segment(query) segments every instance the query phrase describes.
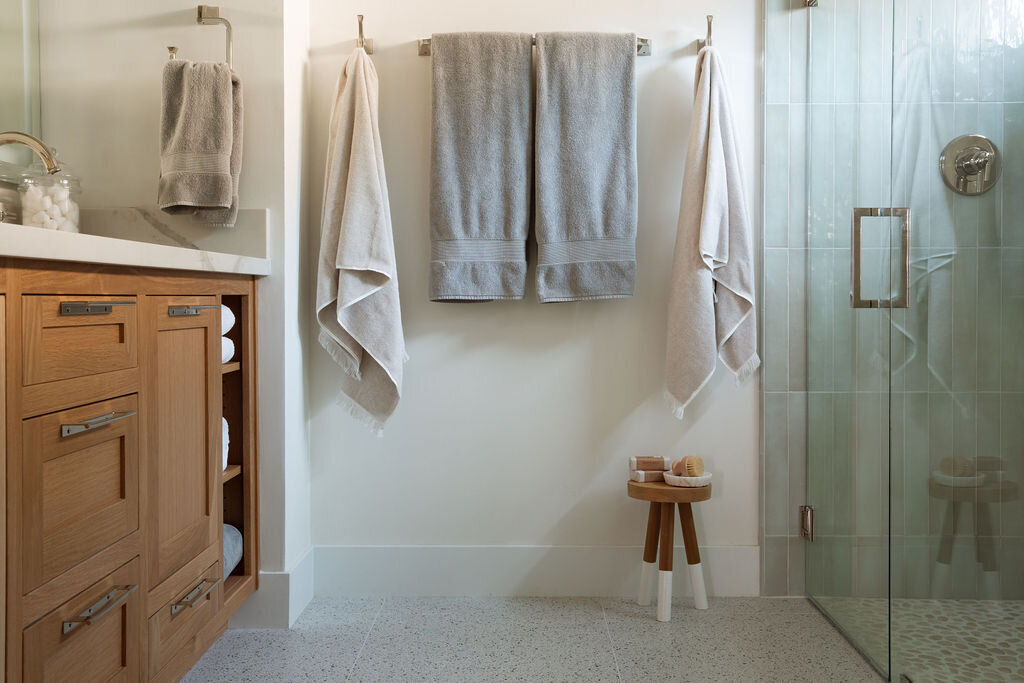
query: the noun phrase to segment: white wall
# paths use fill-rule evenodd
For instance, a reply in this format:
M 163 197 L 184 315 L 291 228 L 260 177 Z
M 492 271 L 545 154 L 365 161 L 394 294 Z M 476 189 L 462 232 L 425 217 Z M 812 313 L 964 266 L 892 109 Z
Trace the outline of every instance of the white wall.
M 288 573 L 309 554 L 310 543 L 308 458 L 302 339 L 299 266 L 300 250 L 302 134 L 305 112 L 302 90 L 307 34 L 305 14 L 290 7 L 286 22 L 282 0 L 243 0 L 219 5 L 234 27 L 234 64 L 243 81 L 245 104 L 243 165 L 240 184 L 240 208 L 269 208 L 269 253 L 273 273 L 259 282 L 259 340 L 261 496 L 261 569 L 270 573 L 250 606 L 253 611 L 267 613 L 258 603 L 265 599 L 276 605 L 264 622 L 282 624 L 289 600 Z M 68 0 L 40 0 L 42 109 L 43 138 L 58 149 L 70 169 L 82 178 L 84 207 L 154 206 L 159 168 L 159 115 L 161 72 L 169 45 L 179 46 L 179 59 L 224 60 L 224 28 L 196 25 L 196 4 L 180 0 L 96 0 L 87 3 Z M 272 594 L 281 585 L 285 596 Z
M 661 403 L 666 301 L 691 106 L 696 37 L 705 35 L 705 11 L 715 11 L 715 41 L 729 70 L 751 209 L 757 217 L 760 9 L 747 0 L 694 3 L 606 0 L 585 3 L 525 0 L 509 4 L 464 0 L 380 2 L 369 6 L 346 1 L 311 0 L 309 179 L 309 233 L 317 232 L 329 104 L 341 64 L 353 47 L 357 12 L 364 12 L 366 35 L 375 41 L 374 61 L 380 77 L 381 130 L 390 191 L 409 361 L 403 400 L 383 439 L 374 438 L 333 402 L 340 372 L 320 348 L 310 348 L 313 543 L 317 549 L 317 590 L 324 593 L 453 592 L 462 578 L 457 563 L 443 563 L 469 545 L 478 574 L 508 555 L 494 546 L 519 547 L 523 573 L 548 558 L 560 569 L 527 580 L 519 573 L 473 584 L 472 591 L 556 593 L 572 578 L 559 575 L 621 557 L 621 547 L 641 544 L 647 507 L 625 496 L 626 457 L 635 454 L 703 454 L 714 474 L 714 499 L 697 507 L 698 535 L 719 572 L 737 569 L 739 580 L 718 592 L 757 593 L 758 493 L 758 389 L 756 381 L 737 388 L 722 370 L 680 424 Z M 640 193 L 637 295 L 631 300 L 540 306 L 531 287 L 524 302 L 453 305 L 427 301 L 430 59 L 417 57 L 415 40 L 436 31 L 486 30 L 534 31 L 559 30 L 634 31 L 654 39 L 654 56 L 638 59 L 638 136 Z M 614 576 L 601 585 L 622 585 Z

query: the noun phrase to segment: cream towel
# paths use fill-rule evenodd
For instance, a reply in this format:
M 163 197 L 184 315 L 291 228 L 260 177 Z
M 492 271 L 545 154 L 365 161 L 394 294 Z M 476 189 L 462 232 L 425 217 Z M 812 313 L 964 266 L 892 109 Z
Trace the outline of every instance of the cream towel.
M 746 207 L 738 147 L 731 115 L 729 97 L 721 62 L 713 47 L 704 47 L 698 55 L 694 103 L 669 298 L 666 359 L 667 397 L 677 418 L 682 419 L 685 408 L 713 375 L 718 355 L 741 382 L 753 374 L 759 366 L 754 297 L 754 267 L 751 227 Z
M 348 406 L 350 413 L 380 433 L 400 400 L 405 352 L 393 236 L 378 120 L 378 79 L 373 64 L 362 47 L 351 54 L 339 77 L 330 122 L 317 283 L 316 314 L 320 327 L 319 342 L 344 371 L 339 399 Z

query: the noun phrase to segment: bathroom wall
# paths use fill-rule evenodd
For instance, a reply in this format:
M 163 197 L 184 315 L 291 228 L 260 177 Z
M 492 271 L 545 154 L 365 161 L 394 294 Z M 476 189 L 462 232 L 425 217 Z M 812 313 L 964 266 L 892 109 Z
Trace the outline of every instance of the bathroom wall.
M 308 327 L 301 324 L 300 235 L 303 99 L 307 31 L 305 13 L 290 10 L 286 18 L 281 0 L 260 0 L 221 4 L 222 13 L 234 27 L 234 64 L 242 79 L 245 99 L 244 148 L 240 187 L 241 209 L 268 209 L 269 254 L 273 273 L 259 282 L 259 298 L 261 513 L 261 591 L 246 606 L 261 623 L 286 624 L 288 612 L 304 598 L 291 596 L 290 573 L 308 558 L 310 541 L 308 457 L 302 338 Z M 63 0 L 39 0 L 41 36 L 42 134 L 83 182 L 83 207 L 154 207 L 159 166 L 159 112 L 161 73 L 169 45 L 179 46 L 179 59 L 224 60 L 224 28 L 196 25 L 196 5 L 180 0 L 102 0 L 86 3 Z
M 467 1 L 357 3 L 311 0 L 308 233 L 318 232 L 328 114 L 339 70 L 354 45 L 357 12 L 365 13 L 365 34 L 375 40 L 373 57 L 380 79 L 381 130 L 390 191 L 408 354 L 404 398 L 382 439 L 371 435 L 334 402 L 340 371 L 320 348 L 310 346 L 312 509 L 318 594 L 622 594 L 634 590 L 647 507 L 625 496 L 627 456 L 639 454 L 703 454 L 714 474 L 714 499 L 696 506 L 697 528 L 708 564 L 709 589 L 722 595 L 758 593 L 758 384 L 735 385 L 722 369 L 680 423 L 662 405 L 665 310 L 690 115 L 697 39 L 705 34 L 705 13 L 716 13 L 714 40 L 729 71 L 751 213 L 758 218 L 760 11 L 746 0 L 687 3 L 598 1 L 586 4 L 532 0 L 498 4 Z M 639 238 L 637 295 L 632 300 L 540 305 L 532 286 L 523 302 L 452 305 L 427 301 L 431 59 L 417 56 L 416 39 L 435 31 L 488 30 L 533 32 L 559 30 L 635 31 L 654 40 L 654 56 L 638 59 Z M 317 243 L 306 253 L 310 283 Z

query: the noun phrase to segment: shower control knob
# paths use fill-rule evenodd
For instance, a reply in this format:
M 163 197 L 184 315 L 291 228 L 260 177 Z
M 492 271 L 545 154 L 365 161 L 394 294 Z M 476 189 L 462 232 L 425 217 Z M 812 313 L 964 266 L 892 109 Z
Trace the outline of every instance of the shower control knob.
M 979 135 L 964 135 L 953 140 L 945 147 L 940 158 L 940 171 L 947 186 L 959 194 L 967 196 L 980 195 L 993 187 L 998 179 L 1001 168 L 1001 158 L 998 148 L 989 139 Z

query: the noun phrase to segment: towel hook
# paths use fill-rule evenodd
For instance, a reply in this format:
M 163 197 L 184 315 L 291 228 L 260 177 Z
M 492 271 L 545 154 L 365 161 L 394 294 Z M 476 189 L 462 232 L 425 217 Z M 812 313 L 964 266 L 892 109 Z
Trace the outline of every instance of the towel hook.
M 358 27 L 358 37 L 356 43 L 356 48 L 363 48 L 367 54 L 373 54 L 373 40 L 364 38 L 363 23 L 364 15 L 358 13 L 357 17 Z
M 703 42 L 703 46 L 708 47 L 712 46 L 712 24 L 714 19 L 713 15 L 707 15 L 707 31 L 705 40 Z
M 176 59 L 176 55 L 178 51 L 178 46 L 166 46 L 169 54 L 169 59 L 172 60 Z

